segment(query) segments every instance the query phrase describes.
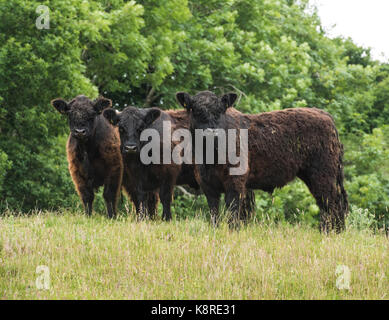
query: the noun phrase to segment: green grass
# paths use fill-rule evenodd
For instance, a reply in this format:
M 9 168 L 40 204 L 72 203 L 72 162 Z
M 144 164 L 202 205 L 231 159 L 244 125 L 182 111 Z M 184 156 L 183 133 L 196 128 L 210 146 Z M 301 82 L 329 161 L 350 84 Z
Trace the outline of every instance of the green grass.
M 385 235 L 350 230 L 340 235 L 323 236 L 315 229 L 303 226 L 250 224 L 239 231 L 230 231 L 225 224 L 216 229 L 200 218 L 166 223 L 159 221 L 134 222 L 132 218 L 120 218 L 116 220 L 109 220 L 102 216 L 96 215 L 90 218 L 76 214 L 43 213 L 32 216 L 3 216 L 0 220 L 0 299 L 389 299 L 389 242 Z M 351 271 L 350 290 L 339 290 L 336 286 L 336 269 L 338 265 L 347 265 Z M 38 265 L 46 265 L 50 271 L 50 286 L 48 290 L 37 289 L 35 282 L 39 274 L 35 271 Z

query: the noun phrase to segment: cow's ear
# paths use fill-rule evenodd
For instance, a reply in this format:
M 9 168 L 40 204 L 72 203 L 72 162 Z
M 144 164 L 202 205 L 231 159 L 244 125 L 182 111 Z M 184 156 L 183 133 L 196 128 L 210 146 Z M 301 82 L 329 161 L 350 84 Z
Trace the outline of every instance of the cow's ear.
M 51 101 L 51 105 L 55 107 L 56 110 L 62 114 L 66 114 L 70 109 L 70 107 L 67 102 L 62 99 L 58 98 Z
M 104 109 L 112 107 L 112 101 L 109 99 L 102 97 L 100 97 L 94 101 L 93 107 L 97 114 L 100 114 Z
M 146 126 L 150 126 L 155 120 L 159 118 L 161 114 L 161 110 L 160 110 L 156 108 L 151 108 L 146 114 L 144 118 L 144 123 L 145 121 Z
M 120 119 L 120 112 L 114 109 L 111 108 L 109 109 L 104 110 L 103 115 L 113 126 L 116 126 L 118 123 Z
M 191 97 L 188 93 L 184 92 L 179 92 L 177 93 L 176 94 L 176 98 L 177 100 L 181 105 L 182 106 L 189 111 L 191 108 Z
M 222 96 L 221 99 L 222 104 L 225 109 L 232 107 L 236 101 L 238 97 L 236 93 L 227 93 Z

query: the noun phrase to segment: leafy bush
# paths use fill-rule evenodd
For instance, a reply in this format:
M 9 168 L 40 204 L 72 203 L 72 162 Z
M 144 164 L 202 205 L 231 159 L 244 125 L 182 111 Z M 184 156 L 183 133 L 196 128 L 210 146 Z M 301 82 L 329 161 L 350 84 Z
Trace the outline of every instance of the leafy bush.
M 361 208 L 369 209 L 371 211 L 375 213 L 377 217 L 381 217 L 386 216 L 386 218 L 389 218 L 388 214 L 389 202 L 389 180 L 381 179 L 375 174 L 368 175 L 364 175 L 355 177 L 346 185 L 349 196 L 350 203 Z
M 268 220 L 273 221 L 285 221 L 293 223 L 300 222 L 306 223 L 312 225 L 317 225 L 319 210 L 313 197 L 306 186 L 302 181 L 297 179 L 297 180 L 281 189 L 276 189 L 272 195 L 270 195 L 264 192 L 257 192 L 256 200 L 257 212 L 257 217 L 260 221 L 264 221 Z
M 7 170 L 11 168 L 11 163 L 8 159 L 8 158 L 7 154 L 0 150 L 0 193 L 2 190 L 2 186 L 4 179 L 6 175 Z
M 358 142 L 357 137 L 353 137 L 352 141 L 348 141 L 346 152 L 346 166 L 345 170 L 346 178 L 346 188 L 348 192 L 350 203 L 358 208 L 368 209 L 374 215 L 381 225 L 388 224 L 389 220 L 389 126 L 384 126 L 381 128 L 375 128 L 371 134 L 362 134 Z
M 190 196 L 186 195 L 181 192 L 177 192 L 176 188 L 174 199 L 172 206 L 172 212 L 176 217 L 177 219 L 181 219 L 192 218 L 200 216 L 205 217 L 203 216 L 208 216 L 209 212 L 207 203 L 204 195 L 196 195 Z
M 375 218 L 375 215 L 372 213 L 367 209 L 358 208 L 354 206 L 352 206 L 346 220 L 346 224 L 347 228 L 350 228 L 358 230 L 368 230 L 373 228 L 377 226 L 377 222 Z

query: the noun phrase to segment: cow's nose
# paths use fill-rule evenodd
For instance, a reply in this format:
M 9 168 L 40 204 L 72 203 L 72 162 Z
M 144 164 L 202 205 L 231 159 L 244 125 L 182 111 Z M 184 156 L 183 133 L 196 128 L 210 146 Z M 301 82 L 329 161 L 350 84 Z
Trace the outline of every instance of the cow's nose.
M 85 135 L 86 133 L 86 129 L 75 129 L 76 134 L 79 135 Z
M 126 145 L 124 148 L 124 152 L 127 153 L 136 152 L 137 149 L 136 145 Z

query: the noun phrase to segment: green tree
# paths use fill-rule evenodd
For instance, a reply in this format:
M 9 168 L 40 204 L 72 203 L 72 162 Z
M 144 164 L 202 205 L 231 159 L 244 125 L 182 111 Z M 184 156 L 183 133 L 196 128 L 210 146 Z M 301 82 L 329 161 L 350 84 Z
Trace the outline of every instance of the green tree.
M 77 94 L 82 93 L 93 96 L 97 95 L 97 91 L 85 75 L 85 68 L 81 58 L 84 47 L 81 40 L 85 37 L 92 38 L 99 35 L 95 22 L 98 16 L 93 14 L 94 7 L 86 2 L 74 0 L 37 2 L 17 0 L 0 1 L 0 95 L 1 99 L 0 126 L 0 149 L 13 165 L 1 168 L 5 173 L 0 199 L 3 206 L 6 202 L 12 208 L 30 209 L 36 207 L 47 207 L 58 204 L 59 200 L 69 197 L 69 178 L 63 174 L 66 169 L 63 151 L 58 154 L 58 136 L 65 132 L 66 122 L 58 116 L 50 105 L 50 100 L 58 96 L 69 98 Z M 50 29 L 37 29 L 35 22 L 39 14 L 35 12 L 38 4 L 47 5 L 50 9 Z

